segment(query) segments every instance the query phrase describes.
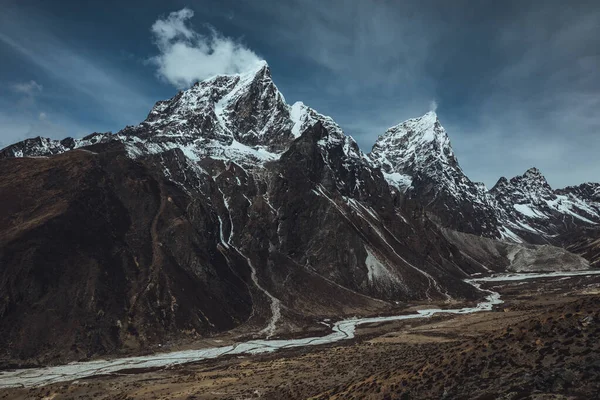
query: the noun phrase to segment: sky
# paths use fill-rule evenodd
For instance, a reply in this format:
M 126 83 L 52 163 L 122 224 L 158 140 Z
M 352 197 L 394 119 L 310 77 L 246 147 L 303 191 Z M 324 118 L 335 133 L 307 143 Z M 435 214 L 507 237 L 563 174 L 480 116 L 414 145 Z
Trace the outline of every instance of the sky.
M 258 59 L 268 61 L 274 81 L 289 103 L 301 101 L 323 114 L 331 116 L 367 153 L 386 128 L 435 109 L 466 175 L 491 187 L 500 176 L 513 177 L 536 165 L 554 188 L 600 180 L 600 5 L 599 1 L 423 0 L 416 1 L 354 0 L 218 0 L 156 1 L 0 0 L 0 148 L 28 137 L 80 137 L 93 132 L 116 131 L 144 120 L 155 101 L 169 98 L 196 81 L 216 74 L 241 72 Z

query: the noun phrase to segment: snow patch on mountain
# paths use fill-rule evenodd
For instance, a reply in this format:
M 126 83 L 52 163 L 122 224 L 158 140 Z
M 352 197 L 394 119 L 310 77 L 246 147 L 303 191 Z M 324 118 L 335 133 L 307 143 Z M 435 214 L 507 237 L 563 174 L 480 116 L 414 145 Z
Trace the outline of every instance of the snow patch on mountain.
M 512 206 L 520 213 L 528 217 L 535 218 L 547 218 L 547 217 L 529 206 L 525 204 L 516 204 Z
M 307 107 L 301 102 L 296 102 L 291 106 L 290 111 L 290 117 L 293 123 L 292 133 L 295 138 L 299 137 L 302 132 L 301 130 L 306 121 L 308 115 L 307 112 Z
M 391 173 L 383 172 L 384 177 L 390 186 L 392 186 L 396 188 L 402 193 L 406 192 L 410 187 L 412 183 L 412 177 L 408 175 L 396 172 Z
M 499 230 L 501 237 L 501 239 L 506 241 L 518 243 L 522 243 L 525 241 L 521 238 L 515 233 L 510 229 L 504 226 L 500 226 Z
M 371 286 L 379 286 L 383 288 L 387 287 L 392 288 L 402 284 L 401 280 L 387 267 L 385 263 L 378 258 L 369 247 L 365 247 L 367 254 L 365 264 L 368 270 L 368 281 Z

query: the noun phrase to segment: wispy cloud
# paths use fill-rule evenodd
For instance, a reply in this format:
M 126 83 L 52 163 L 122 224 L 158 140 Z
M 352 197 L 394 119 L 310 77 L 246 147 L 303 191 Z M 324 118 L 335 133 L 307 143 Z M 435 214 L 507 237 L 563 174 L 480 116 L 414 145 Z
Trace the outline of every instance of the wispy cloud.
M 2 99 L 4 104 L 0 134 L 5 145 L 28 136 L 42 135 L 56 138 L 86 134 L 91 132 L 80 129 L 90 120 L 101 121 L 91 131 L 118 129 L 128 124 L 135 124 L 142 120 L 157 99 L 149 97 L 136 84 L 133 73 L 109 62 L 103 57 L 95 53 L 93 48 L 79 47 L 71 36 L 67 41 L 55 31 L 56 26 L 40 14 L 24 12 L 17 7 L 8 7 L 0 16 L 0 44 L 7 56 L 22 62 L 25 70 L 34 71 L 36 78 L 9 84 L 10 91 Z
M 31 80 L 23 82 L 15 82 L 7 86 L 13 93 L 14 98 L 12 104 L 7 105 L 8 108 L 15 108 L 17 112 L 24 110 L 29 111 L 33 109 L 37 106 L 39 98 L 43 95 L 43 86 L 34 80 Z
M 256 54 L 241 43 L 222 35 L 214 29 L 209 27 L 206 35 L 200 34 L 191 26 L 190 21 L 194 14 L 192 10 L 184 8 L 156 21 L 151 28 L 154 41 L 159 51 L 158 55 L 150 59 L 151 63 L 157 67 L 157 75 L 178 88 L 184 88 L 190 86 L 193 82 L 205 79 L 218 74 L 229 74 L 243 72 L 261 60 Z
M 55 35 L 51 29 L 42 21 L 35 19 L 36 17 L 12 10 L 0 16 L 0 42 L 10 48 L 16 53 L 45 73 L 52 82 L 63 88 L 60 96 L 85 97 L 87 102 L 93 101 L 99 112 L 119 123 L 123 121 L 136 122 L 143 118 L 155 100 L 147 97 L 135 85 L 130 75 L 109 64 L 104 63 L 101 57 L 90 56 L 87 50 L 74 47 Z M 21 92 L 41 91 L 42 87 L 35 80 L 21 84 L 18 88 Z
M 30 96 L 32 96 L 43 91 L 43 86 L 32 79 L 28 82 L 16 83 L 12 85 L 12 89 L 17 93 L 24 94 Z

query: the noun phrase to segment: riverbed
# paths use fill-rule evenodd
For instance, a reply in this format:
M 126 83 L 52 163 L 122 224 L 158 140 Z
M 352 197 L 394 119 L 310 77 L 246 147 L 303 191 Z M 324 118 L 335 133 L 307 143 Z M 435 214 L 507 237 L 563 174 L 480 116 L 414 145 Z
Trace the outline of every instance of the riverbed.
M 413 319 L 428 318 L 438 314 L 466 314 L 492 310 L 494 306 L 503 303 L 499 293 L 481 288 L 482 283 L 490 282 L 517 281 L 523 280 L 560 277 L 599 275 L 600 271 L 577 271 L 569 272 L 503 274 L 467 279 L 466 282 L 487 293 L 485 300 L 472 307 L 453 309 L 432 308 L 420 310 L 412 314 L 408 314 L 382 317 L 354 318 L 337 321 L 331 327 L 331 333 L 325 336 L 282 340 L 251 340 L 226 346 L 154 354 L 145 356 L 131 357 L 70 363 L 65 365 L 7 371 L 0 372 L 0 388 L 42 386 L 54 383 L 110 374 L 127 369 L 160 368 L 217 358 L 225 355 L 265 353 L 283 349 L 312 346 L 331 343 L 353 338 L 357 326 L 364 324 Z

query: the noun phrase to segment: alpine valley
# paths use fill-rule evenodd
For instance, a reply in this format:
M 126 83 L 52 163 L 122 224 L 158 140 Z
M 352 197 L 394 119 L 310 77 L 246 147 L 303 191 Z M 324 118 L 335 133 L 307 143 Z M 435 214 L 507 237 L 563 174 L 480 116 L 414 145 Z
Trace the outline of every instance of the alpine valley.
M 0 357 L 4 366 L 47 365 L 111 356 L 150 353 L 172 345 L 190 345 L 207 338 L 226 337 L 232 340 L 294 337 L 322 332 L 322 322 L 357 316 L 391 315 L 409 304 L 463 304 L 482 300 L 487 294 L 464 280 L 493 273 L 518 272 L 577 271 L 600 267 L 600 183 L 589 183 L 553 190 L 536 167 L 510 179 L 502 177 L 492 189 L 469 179 L 461 169 L 447 134 L 434 112 L 400 123 L 381 134 L 368 155 L 332 119 L 299 102 L 289 106 L 273 81 L 268 65 L 263 62 L 245 74 L 217 76 L 197 84 L 168 100 L 157 102 L 143 122 L 114 133 L 94 133 L 83 138 L 56 140 L 36 136 L 0 150 Z

